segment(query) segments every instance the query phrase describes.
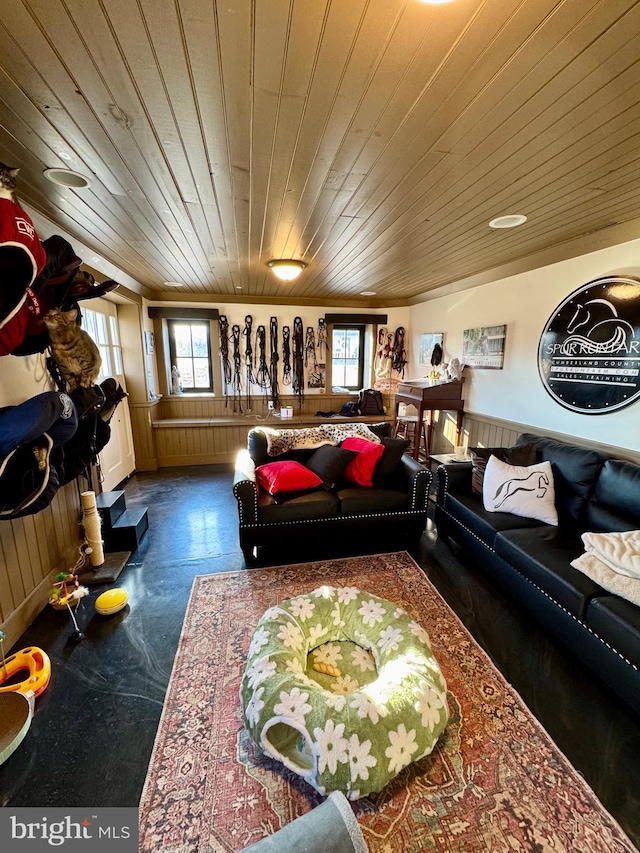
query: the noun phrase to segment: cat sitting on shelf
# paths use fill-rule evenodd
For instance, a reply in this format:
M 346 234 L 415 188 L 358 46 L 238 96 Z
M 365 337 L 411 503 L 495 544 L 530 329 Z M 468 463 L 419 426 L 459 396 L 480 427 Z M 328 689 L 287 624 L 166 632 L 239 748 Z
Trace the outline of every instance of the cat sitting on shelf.
M 100 372 L 102 362 L 99 349 L 90 336 L 77 324 L 78 310 L 63 311 L 53 309 L 45 315 L 44 319 L 49 335 L 51 353 L 63 377 L 67 383 L 69 393 L 79 387 L 89 387 L 93 385 Z

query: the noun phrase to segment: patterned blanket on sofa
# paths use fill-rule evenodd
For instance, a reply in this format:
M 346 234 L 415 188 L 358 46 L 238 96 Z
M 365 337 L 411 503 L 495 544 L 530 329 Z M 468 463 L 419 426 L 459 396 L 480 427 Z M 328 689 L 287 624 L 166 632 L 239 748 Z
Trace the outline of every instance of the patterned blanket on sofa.
M 265 427 L 255 428 L 265 435 L 267 443 L 267 452 L 269 456 L 277 456 L 290 450 L 315 449 L 325 444 L 338 445 L 348 437 L 357 436 L 379 444 L 381 440 L 364 423 L 351 423 L 349 424 L 325 424 L 314 427 L 304 428 L 282 429 L 278 430 Z

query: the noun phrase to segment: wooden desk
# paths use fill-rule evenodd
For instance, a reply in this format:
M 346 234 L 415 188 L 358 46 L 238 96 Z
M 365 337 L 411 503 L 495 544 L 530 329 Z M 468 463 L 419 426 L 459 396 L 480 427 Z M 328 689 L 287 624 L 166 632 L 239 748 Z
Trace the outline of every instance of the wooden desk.
M 431 444 L 433 424 L 432 411 L 457 411 L 456 432 L 456 444 L 460 444 L 460 435 L 463 421 L 464 405 L 462 398 L 462 386 L 465 378 L 459 380 L 436 382 L 425 380 L 416 380 L 399 384 L 395 397 L 395 417 L 396 431 L 398 424 L 398 412 L 399 404 L 403 403 L 415 406 L 418 410 L 416 429 L 414 437 L 413 458 L 417 460 L 419 456 L 420 446 L 420 433 L 425 412 L 429 413 L 427 422 L 426 445 L 426 453 L 427 459 L 431 454 Z

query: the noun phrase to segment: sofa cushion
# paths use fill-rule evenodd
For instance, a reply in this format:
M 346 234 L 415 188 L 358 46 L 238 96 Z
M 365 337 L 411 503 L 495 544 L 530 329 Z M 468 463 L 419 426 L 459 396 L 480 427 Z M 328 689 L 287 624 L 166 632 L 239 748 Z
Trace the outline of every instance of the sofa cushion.
M 525 444 L 507 448 L 501 447 L 486 448 L 476 447 L 469 448 L 472 464 L 472 475 L 471 488 L 477 494 L 481 496 L 486 466 L 490 456 L 494 456 L 501 461 L 511 465 L 526 466 L 536 464 L 536 446 L 535 441 Z
M 369 488 L 342 488 L 336 492 L 340 505 L 340 514 L 345 516 L 366 515 L 380 513 L 391 513 L 409 509 L 409 497 L 407 493 L 387 489 Z
M 382 437 L 381 441 L 384 451 L 376 465 L 373 478 L 375 484 L 380 484 L 394 475 L 403 455 L 407 450 L 410 444 L 409 440 L 400 438 L 390 438 Z
M 640 608 L 633 604 L 615 595 L 604 595 L 593 598 L 589 603 L 585 617 L 586 624 L 603 640 L 628 659 L 636 666 L 640 666 Z
M 544 525 L 539 528 L 503 531 L 496 537 L 494 547 L 497 554 L 545 592 L 575 617 L 582 619 L 591 596 L 604 594 L 604 590 L 569 564 L 584 551 L 580 537 L 562 529 Z
M 482 505 L 482 498 L 470 492 L 462 492 L 455 495 L 448 494 L 446 498 L 445 509 L 461 524 L 490 547 L 494 547 L 494 540 L 498 531 L 542 526 L 542 522 L 532 519 L 528 519 L 502 512 L 487 512 Z
M 608 532 L 631 530 L 640 528 L 640 466 L 632 463 L 614 459 L 607 459 L 604 464 L 597 478 L 593 495 L 587 507 L 585 525 L 588 530 Z
M 287 499 L 284 495 L 279 498 L 278 502 L 267 505 L 259 504 L 258 519 L 260 523 L 270 523 L 283 524 L 293 521 L 310 520 L 334 517 L 339 515 L 340 506 L 339 501 L 335 493 L 321 490 L 301 494 L 293 494 Z
M 535 440 L 537 448 L 537 461 L 549 461 L 552 465 L 556 496 L 556 506 L 561 524 L 568 523 L 579 526 L 583 524 L 588 501 L 594 488 L 596 478 L 604 461 L 605 457 L 599 452 L 525 433 L 518 438 L 517 444 L 521 445 Z
M 521 466 L 509 465 L 492 455 L 487 462 L 483 484 L 483 507 L 490 512 L 502 511 L 521 517 L 535 519 L 557 526 L 558 517 L 555 505 L 555 495 L 552 470 L 550 462 L 544 462 L 529 466 Z
M 346 467 L 344 471 L 344 478 L 358 485 L 369 487 L 373 486 L 373 474 L 377 463 L 384 452 L 384 447 L 380 444 L 356 437 L 349 437 L 342 442 L 341 447 L 345 449 L 357 451 L 357 455 Z
M 295 461 L 277 461 L 256 467 L 256 478 L 260 487 L 272 495 L 284 492 L 298 492 L 309 489 L 313 489 L 323 485 L 322 479 L 307 467 Z
M 311 457 L 307 460 L 306 465 L 310 470 L 319 476 L 322 480 L 325 488 L 331 489 L 340 478 L 346 467 L 357 455 L 357 451 L 329 445 L 324 445 L 312 453 Z

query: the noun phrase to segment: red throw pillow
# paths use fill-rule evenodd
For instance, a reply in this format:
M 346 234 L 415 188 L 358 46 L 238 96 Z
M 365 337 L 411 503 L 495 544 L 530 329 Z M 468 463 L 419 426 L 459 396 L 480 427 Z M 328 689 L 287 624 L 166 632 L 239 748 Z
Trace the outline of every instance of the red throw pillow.
M 373 486 L 373 475 L 378 461 L 384 452 L 384 446 L 358 437 L 351 437 L 344 440 L 341 444 L 341 448 L 357 451 L 357 455 L 347 466 L 344 471 L 344 477 L 348 480 L 359 485 L 369 487 Z
M 307 490 L 323 485 L 322 479 L 309 469 L 297 461 L 288 460 L 266 464 L 256 468 L 256 475 L 259 486 L 270 494 L 275 494 L 281 492 L 294 492 Z

